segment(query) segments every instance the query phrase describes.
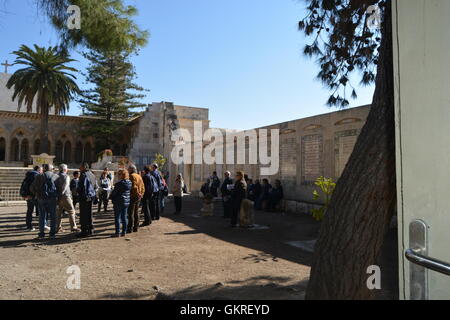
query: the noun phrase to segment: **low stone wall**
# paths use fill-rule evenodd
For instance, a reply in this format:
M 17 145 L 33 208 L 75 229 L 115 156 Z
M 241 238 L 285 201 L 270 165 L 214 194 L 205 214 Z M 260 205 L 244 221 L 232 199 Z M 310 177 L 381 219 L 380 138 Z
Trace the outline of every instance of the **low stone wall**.
M 313 209 L 317 209 L 321 207 L 323 205 L 317 204 L 288 200 L 283 200 L 282 205 L 282 209 L 284 212 L 298 214 L 306 214 L 311 215 Z
M 27 172 L 31 170 L 30 168 L 16 167 L 0 167 L 0 206 L 6 206 L 23 205 L 25 202 L 22 201 L 22 197 L 20 195 L 20 190 L 21 184 Z M 101 170 L 92 170 L 98 179 L 102 172 Z M 72 173 L 78 169 L 69 169 L 69 174 L 72 178 Z

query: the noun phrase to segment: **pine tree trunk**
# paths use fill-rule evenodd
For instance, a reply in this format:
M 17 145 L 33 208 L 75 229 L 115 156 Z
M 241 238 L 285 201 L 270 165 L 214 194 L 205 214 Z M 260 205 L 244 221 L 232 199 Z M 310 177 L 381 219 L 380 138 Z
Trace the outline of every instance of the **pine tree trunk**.
M 40 154 L 45 153 L 50 154 L 48 139 L 49 131 L 49 124 L 48 126 L 49 118 L 49 110 L 48 106 L 46 106 L 41 108 L 41 114 L 40 143 Z
M 375 91 L 372 106 L 366 123 L 362 130 L 348 163 L 338 183 L 321 228 L 315 250 L 310 279 L 305 299 L 372 299 L 375 293 L 367 288 L 367 268 L 377 263 L 390 220 L 396 209 L 395 130 L 393 68 L 391 6 L 388 1 L 382 25 L 382 41 L 380 49 Z

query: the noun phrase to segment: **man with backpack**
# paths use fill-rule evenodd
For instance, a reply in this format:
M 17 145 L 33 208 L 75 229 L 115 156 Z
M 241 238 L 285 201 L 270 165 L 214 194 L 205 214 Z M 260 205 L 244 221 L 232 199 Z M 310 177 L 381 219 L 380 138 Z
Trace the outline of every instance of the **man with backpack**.
M 38 202 L 34 194 L 32 194 L 30 189 L 31 185 L 35 179 L 36 176 L 42 173 L 42 168 L 36 165 L 33 170 L 26 173 L 26 176 L 22 183 L 20 191 L 21 196 L 27 201 L 26 225 L 27 231 L 34 231 L 35 229 L 33 226 L 32 221 L 33 217 L 32 216 L 34 210 L 36 207 L 36 216 L 39 216 L 39 209 Z
M 38 201 L 39 209 L 39 238 L 41 239 L 45 237 L 46 222 L 50 219 L 50 238 L 54 240 L 56 233 L 56 217 L 57 195 L 57 191 L 55 183 L 58 177 L 53 171 L 53 165 L 49 164 L 43 164 L 43 173 L 36 176 L 30 187 L 31 193 L 35 195 Z
M 92 210 L 93 204 L 97 201 L 96 196 L 97 191 L 98 187 L 97 180 L 95 176 L 89 169 L 89 165 L 85 163 L 80 166 L 80 175 L 77 192 L 79 198 L 80 214 L 80 218 L 81 232 L 76 236 L 80 238 L 88 237 L 92 235 L 94 230 L 93 221 Z
M 146 166 L 144 170 L 143 180 L 145 188 L 145 192 L 142 201 L 143 210 L 144 214 L 144 222 L 141 226 L 149 226 L 155 218 L 156 214 L 156 206 L 158 206 L 159 185 L 156 179 L 152 174 L 152 170 L 150 166 Z

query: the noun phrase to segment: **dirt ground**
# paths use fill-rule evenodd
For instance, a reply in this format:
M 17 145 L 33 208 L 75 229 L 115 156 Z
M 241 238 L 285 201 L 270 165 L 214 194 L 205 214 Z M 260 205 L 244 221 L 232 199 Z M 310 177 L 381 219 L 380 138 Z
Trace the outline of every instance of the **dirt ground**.
M 114 231 L 113 212 L 94 214 L 96 231 L 92 238 L 80 240 L 70 233 L 59 234 L 56 240 L 36 240 L 37 233 L 24 230 L 26 207 L 0 208 L 0 299 L 90 299 L 241 299 L 304 299 L 313 254 L 285 244 L 289 241 L 311 240 L 316 238 L 319 224 L 307 215 L 289 215 L 278 213 L 256 212 L 256 223 L 270 228 L 262 230 L 230 229 L 228 220 L 222 219 L 222 205 L 216 202 L 214 217 L 200 218 L 201 200 L 185 197 L 184 202 L 184 215 L 177 217 L 173 215 L 173 204 L 169 201 L 162 219 L 124 238 L 110 238 Z M 396 230 L 391 230 L 388 235 L 381 263 L 383 272 L 382 289 L 378 295 L 378 299 L 395 299 L 398 295 L 396 250 Z M 79 266 L 81 273 L 81 288 L 77 290 L 66 289 L 68 277 L 67 270 L 70 266 Z M 65 230 L 69 229 L 68 218 L 63 218 Z M 34 222 L 37 228 L 37 217 Z
M 217 203 L 214 217 L 204 218 L 197 217 L 201 204 L 199 200 L 184 198 L 184 215 L 179 217 L 172 216 L 173 204 L 168 202 L 164 217 L 149 227 L 141 228 L 139 233 L 116 239 L 109 237 L 114 231 L 113 213 L 95 214 L 96 233 L 92 238 L 80 240 L 69 233 L 59 234 L 56 240 L 36 240 L 37 233 L 24 230 L 25 207 L 0 208 L 0 299 L 303 299 L 310 268 L 312 254 L 287 245 L 285 241 L 312 240 L 316 235 L 318 224 L 308 216 L 295 216 L 270 213 L 257 213 L 256 218 L 258 224 L 271 227 L 265 230 L 230 229 L 227 221 L 221 217 L 221 205 Z M 66 288 L 68 277 L 67 268 L 74 265 L 81 269 L 81 290 L 70 290 Z M 68 218 L 63 218 L 64 227 L 68 230 Z

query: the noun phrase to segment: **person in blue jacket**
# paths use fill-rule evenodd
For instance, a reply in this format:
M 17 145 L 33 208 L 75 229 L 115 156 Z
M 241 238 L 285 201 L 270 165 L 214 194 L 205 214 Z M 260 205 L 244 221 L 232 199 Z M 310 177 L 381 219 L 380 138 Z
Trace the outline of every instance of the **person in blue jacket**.
M 118 171 L 118 181 L 115 185 L 110 197 L 112 201 L 114 209 L 115 217 L 115 227 L 116 231 L 113 237 L 124 237 L 127 231 L 128 217 L 128 208 L 130 204 L 131 200 L 131 190 L 132 184 L 129 178 L 129 174 L 127 170 L 122 169 Z M 122 223 L 122 232 L 119 231 Z

